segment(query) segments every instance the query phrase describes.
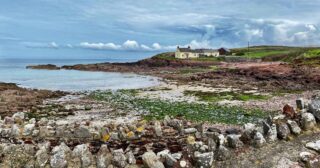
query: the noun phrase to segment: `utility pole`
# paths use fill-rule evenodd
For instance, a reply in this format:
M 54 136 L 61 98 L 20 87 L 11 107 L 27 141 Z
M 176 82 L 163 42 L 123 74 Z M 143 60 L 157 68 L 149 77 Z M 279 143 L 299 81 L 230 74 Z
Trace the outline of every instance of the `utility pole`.
M 250 44 L 248 40 L 248 56 L 250 56 L 250 48 L 249 50 Z

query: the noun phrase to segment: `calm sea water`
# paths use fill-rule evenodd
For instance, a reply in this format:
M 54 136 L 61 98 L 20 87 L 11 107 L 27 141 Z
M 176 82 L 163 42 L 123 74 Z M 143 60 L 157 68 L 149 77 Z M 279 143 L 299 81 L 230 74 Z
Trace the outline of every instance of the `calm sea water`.
M 152 86 L 159 84 L 158 79 L 150 76 L 143 76 L 127 73 L 118 73 L 96 72 L 89 72 L 70 70 L 33 70 L 24 68 L 28 65 L 48 64 L 65 65 L 83 64 L 105 62 L 125 62 L 136 61 L 134 60 L 127 60 L 105 59 L 4 59 L 0 58 L 0 82 L 6 82 L 15 83 L 22 87 L 31 88 L 55 90 L 72 91 L 77 91 L 115 89 L 127 89 L 140 88 Z

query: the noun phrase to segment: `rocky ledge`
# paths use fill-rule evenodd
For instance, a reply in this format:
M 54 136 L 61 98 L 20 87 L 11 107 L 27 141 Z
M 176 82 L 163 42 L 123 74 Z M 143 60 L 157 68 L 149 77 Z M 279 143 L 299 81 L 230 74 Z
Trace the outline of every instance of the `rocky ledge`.
M 320 118 L 320 97 L 314 97 L 308 105 L 301 99 L 297 99 L 297 109 L 287 104 L 283 109 L 283 114 L 254 123 L 245 123 L 241 129 L 237 128 L 229 129 L 223 131 L 216 127 L 206 126 L 201 123 L 192 123 L 183 119 L 166 117 L 161 121 L 133 121 L 132 123 L 118 124 L 98 122 L 91 120 L 80 122 L 58 121 L 42 118 L 38 120 L 28 117 L 22 112 L 15 113 L 12 117 L 6 117 L 0 121 L 0 167 L 51 167 L 55 168 L 74 167 L 94 167 L 105 168 L 118 167 L 122 168 L 145 167 L 153 168 L 170 167 L 225 167 L 220 164 L 229 160 L 235 160 L 236 156 L 247 151 L 263 151 L 268 144 L 274 144 L 278 143 L 284 145 L 300 135 L 300 137 L 309 132 L 318 130 L 317 122 Z M 302 150 L 299 155 L 300 161 L 296 162 L 283 158 L 273 166 L 298 167 L 320 167 L 320 154 Z M 320 153 L 320 140 L 306 143 L 305 148 Z M 245 167 L 249 165 L 233 165 L 234 167 Z
M 38 69 L 53 70 L 60 70 L 61 68 L 55 65 L 51 64 L 48 64 L 44 65 L 30 65 L 25 68 L 30 69 Z

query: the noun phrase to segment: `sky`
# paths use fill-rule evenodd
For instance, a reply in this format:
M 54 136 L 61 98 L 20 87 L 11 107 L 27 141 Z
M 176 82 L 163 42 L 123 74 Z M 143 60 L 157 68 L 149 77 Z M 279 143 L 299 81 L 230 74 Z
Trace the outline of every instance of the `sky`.
M 144 57 L 167 51 L 174 51 L 177 45 L 182 46 L 190 46 L 194 48 L 214 48 L 225 47 L 230 48 L 246 46 L 248 41 L 253 45 L 280 45 L 303 46 L 318 46 L 320 42 L 320 0 L 194 0 L 123 0 L 119 1 L 101 0 L 0 0 L 0 58 L 35 58 L 103 58 L 108 56 L 121 57 Z

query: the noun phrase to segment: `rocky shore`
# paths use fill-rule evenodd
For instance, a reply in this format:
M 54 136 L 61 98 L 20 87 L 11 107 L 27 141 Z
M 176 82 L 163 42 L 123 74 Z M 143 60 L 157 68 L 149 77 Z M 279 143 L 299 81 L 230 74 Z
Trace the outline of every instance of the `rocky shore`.
M 288 105 L 284 106 L 282 114 L 262 120 L 256 123 L 246 123 L 241 128 L 237 127 L 222 130 L 213 125 L 209 126 L 202 123 L 195 123 L 179 118 L 173 118 L 166 116 L 164 120 L 156 121 L 135 120 L 129 123 L 123 123 L 97 122 L 93 120 L 84 119 L 80 121 L 65 121 L 57 119 L 40 118 L 40 119 L 31 118 L 23 112 L 16 113 L 10 117 L 4 117 L 0 122 L 0 163 L 1 167 L 53 167 L 57 168 L 70 167 L 148 167 L 152 168 L 171 167 L 289 167 L 319 167 L 320 161 L 320 150 L 318 122 L 320 118 L 320 97 L 315 95 L 308 104 L 302 99 L 296 100 L 296 107 Z
M 42 104 L 45 99 L 52 98 L 57 98 L 62 96 L 66 94 L 65 92 L 55 91 L 42 90 L 32 89 L 27 89 L 19 87 L 15 84 L 11 83 L 0 83 L 0 116 L 4 117 L 5 116 L 9 116 L 16 112 L 21 111 L 26 111 L 30 110 L 36 106 Z

